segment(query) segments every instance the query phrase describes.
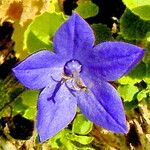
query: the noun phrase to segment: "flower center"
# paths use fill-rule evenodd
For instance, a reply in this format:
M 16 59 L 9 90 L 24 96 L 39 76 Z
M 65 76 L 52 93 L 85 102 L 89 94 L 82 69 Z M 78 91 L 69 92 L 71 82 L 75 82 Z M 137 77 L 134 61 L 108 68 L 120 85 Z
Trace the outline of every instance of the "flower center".
M 82 71 L 82 67 L 81 63 L 77 60 L 73 59 L 69 61 L 64 65 L 64 74 L 63 72 L 62 77 L 60 81 L 55 80 L 53 77 L 51 77 L 53 78 L 51 79 L 58 83 L 56 85 L 54 91 L 51 97 L 50 97 L 46 100 L 53 100 L 54 104 L 55 102 L 55 97 L 62 84 L 65 84 L 68 89 L 72 94 L 74 96 L 75 96 L 74 92 L 77 91 L 82 91 L 80 90 L 88 92 L 88 88 L 86 87 L 84 83 L 80 77 L 80 72 Z
M 82 71 L 82 67 L 81 63 L 77 60 L 73 60 L 75 59 L 69 61 L 65 64 L 64 69 L 64 71 L 65 75 L 73 77 L 76 76 L 78 76 L 81 71 Z

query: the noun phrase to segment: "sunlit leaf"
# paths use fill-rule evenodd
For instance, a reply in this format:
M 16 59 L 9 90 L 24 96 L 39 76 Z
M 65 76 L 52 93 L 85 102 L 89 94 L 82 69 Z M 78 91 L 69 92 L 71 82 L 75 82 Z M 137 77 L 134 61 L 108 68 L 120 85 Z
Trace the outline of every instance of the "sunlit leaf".
M 28 108 L 28 106 L 23 104 L 22 99 L 21 98 L 17 98 L 17 99 L 13 105 L 13 114 L 18 114 L 18 113 L 23 115 Z
M 62 6 L 61 8 L 63 1 L 57 0 L 51 0 L 50 2 L 49 11 L 52 12 L 61 12 L 62 10 Z
M 75 134 L 70 131 L 72 130 L 65 129 L 61 131 L 47 142 L 52 146 L 50 147 L 55 148 L 70 149 L 68 150 L 73 149 L 73 150 L 76 149 L 86 150 L 88 146 L 84 146 L 90 144 L 93 140 L 95 138 L 88 136 L 83 136 L 75 135 Z M 89 147 L 89 150 L 93 149 Z
M 78 144 L 75 142 L 81 143 L 79 144 L 83 144 L 79 146 L 82 148 L 82 146 L 90 144 L 93 140 L 95 138 L 88 136 L 82 136 L 84 135 L 80 136 L 82 135 L 77 135 L 69 133 L 66 134 L 67 139 L 72 141 L 75 147 L 76 145 L 78 148 Z
M 21 60 L 28 56 L 28 54 L 27 50 L 23 49 L 24 32 L 25 32 L 30 22 L 28 22 L 24 23 L 24 24 L 23 26 L 19 24 L 19 21 L 15 21 L 13 25 L 14 29 L 14 32 L 12 38 L 15 42 L 14 48 L 16 53 L 16 56 L 20 58 L 18 59 L 22 59 Z
M 74 141 L 78 142 L 84 145 L 90 144 L 93 140 L 94 138 L 93 137 L 85 136 L 79 136 L 75 135 L 74 137 Z
M 120 95 L 123 99 L 125 101 L 130 101 L 128 102 L 132 101 L 132 100 L 134 96 L 138 91 L 138 88 L 136 86 L 128 84 L 129 85 L 120 85 L 117 90 L 120 94 Z
M 147 37 L 147 42 L 150 42 L 150 31 L 149 33 L 148 31 L 147 35 L 146 39 Z
M 36 118 L 36 108 L 31 108 L 29 107 L 25 112 L 23 116 L 24 117 L 28 119 L 33 120 Z
M 53 148 L 57 148 L 61 147 L 63 143 L 61 142 L 61 138 L 64 138 L 64 134 L 67 132 L 64 128 L 64 130 L 62 130 L 53 137 L 52 138 L 48 140 L 48 142 L 51 146 Z
M 78 0 L 77 5 L 78 3 L 78 6 L 75 10 L 76 12 L 80 14 L 83 18 L 86 18 L 91 17 L 97 15 L 97 14 L 99 10 L 97 5 L 91 2 L 93 1 L 90 0 Z
M 124 84 L 134 84 L 141 81 L 141 80 L 145 79 L 146 75 L 146 64 L 142 62 L 136 66 L 128 75 L 124 76 L 118 80 L 119 83 Z
M 137 98 L 139 102 L 140 101 L 146 98 L 148 93 L 149 93 L 149 90 L 147 89 L 145 89 L 141 91 L 137 94 Z
M 37 106 L 36 107 L 37 103 L 38 97 L 39 92 L 37 91 L 26 91 L 21 95 L 22 101 L 22 103 L 28 106 L 28 110 L 27 108 L 23 116 L 28 119 L 30 119 L 34 120 L 35 119 Z
M 21 97 L 23 101 L 22 100 L 23 104 L 24 104 L 34 108 L 35 107 L 36 107 L 38 97 L 39 91 L 35 91 L 30 90 L 23 92 L 21 95 Z
M 24 111 L 23 116 L 28 119 L 33 119 L 31 120 L 35 119 L 36 113 L 36 108 L 38 96 L 39 92 L 37 91 L 33 91 L 29 90 L 24 92 L 23 92 L 20 97 L 22 100 L 23 101 L 21 101 L 24 106 L 27 106 L 25 110 Z
M 73 133 L 72 135 L 71 130 L 65 129 L 63 133 L 63 135 L 60 140 L 61 144 L 62 143 L 61 147 L 62 149 L 71 150 L 77 149 L 75 145 L 73 144 L 71 140 L 73 136 Z
M 26 49 L 31 53 L 37 51 L 41 49 L 48 49 L 52 50 L 52 38 L 54 34 L 60 25 L 65 21 L 64 17 L 60 12 L 59 14 L 55 13 L 50 13 L 46 12 L 41 15 L 35 18 L 35 19 L 29 26 L 25 33 L 24 38 L 24 49 Z
M 88 120 L 81 114 L 79 114 L 79 116 L 78 114 L 73 122 L 72 132 L 77 133 L 75 134 L 85 135 L 89 133 L 92 129 L 93 124 Z
M 123 0 L 124 4 L 134 13 L 139 16 L 143 19 L 148 20 L 150 20 L 150 0 Z

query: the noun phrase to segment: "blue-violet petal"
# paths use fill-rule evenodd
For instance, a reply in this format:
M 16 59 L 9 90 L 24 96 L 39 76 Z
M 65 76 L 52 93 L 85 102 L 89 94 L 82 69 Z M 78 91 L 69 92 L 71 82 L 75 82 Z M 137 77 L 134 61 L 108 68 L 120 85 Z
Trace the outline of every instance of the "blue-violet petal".
M 69 59 L 76 58 L 80 59 L 80 57 L 84 58 L 85 54 L 89 52 L 94 44 L 95 38 L 92 30 L 86 21 L 77 14 L 74 13 L 57 31 L 55 34 L 54 39 L 54 48 L 56 53 L 60 55 L 65 56 Z
M 114 88 L 108 83 L 104 81 L 97 80 L 90 80 L 86 78 L 83 79 L 86 85 L 88 85 L 88 89 L 90 89 L 86 92 L 83 91 L 79 92 L 78 93 L 78 105 L 81 111 L 88 119 L 96 124 L 101 126 L 107 129 L 117 133 L 127 133 L 127 128 L 125 115 L 121 99 Z
M 13 72 L 19 81 L 27 87 L 31 89 L 41 89 L 45 87 L 46 85 L 52 81 L 52 78 L 57 79 L 57 80 L 61 78 L 61 75 L 63 71 L 63 66 L 65 63 L 63 59 L 59 56 L 59 57 L 54 53 L 47 50 L 43 50 L 33 54 L 32 55 L 28 57 L 14 68 L 13 67 Z
M 144 54 L 144 50 L 143 49 L 139 47 L 128 43 L 122 42 L 105 42 L 96 46 L 91 54 L 87 60 L 86 58 L 86 66 L 87 72 L 88 72 L 93 76 L 98 77 L 104 80 L 109 81 L 113 81 L 128 73 L 142 58 Z
M 52 137 L 56 134 L 61 130 L 67 126 L 73 119 L 76 113 L 77 104 L 77 100 L 76 99 L 70 92 L 66 87 L 65 84 L 58 86 L 59 82 L 57 84 L 53 82 L 49 85 L 40 93 L 38 101 L 38 102 L 37 123 L 37 125 L 36 123 L 38 133 L 40 138 L 40 142 L 45 142 L 43 141 L 47 140 Z M 53 96 L 53 100 L 52 98 Z

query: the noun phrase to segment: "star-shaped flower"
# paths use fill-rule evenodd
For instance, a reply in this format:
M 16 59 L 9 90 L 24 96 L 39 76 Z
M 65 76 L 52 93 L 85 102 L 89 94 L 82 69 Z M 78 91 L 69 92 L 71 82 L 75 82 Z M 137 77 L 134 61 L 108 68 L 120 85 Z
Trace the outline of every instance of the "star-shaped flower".
M 121 99 L 114 88 L 107 81 L 114 81 L 130 71 L 141 59 L 144 54 L 144 50 L 134 45 L 123 42 L 105 42 L 94 46 L 94 41 L 95 41 L 93 32 L 89 25 L 77 14 L 74 13 L 57 31 L 54 37 L 54 52 L 43 50 L 33 54 L 16 66 L 13 71 L 18 80 L 27 87 L 31 89 L 42 89 L 38 99 L 37 123 L 36 124 L 41 143 L 53 136 L 68 125 L 73 119 L 76 113 L 77 105 L 83 114 L 92 122 L 116 133 L 126 133 L 127 129 L 125 116 Z

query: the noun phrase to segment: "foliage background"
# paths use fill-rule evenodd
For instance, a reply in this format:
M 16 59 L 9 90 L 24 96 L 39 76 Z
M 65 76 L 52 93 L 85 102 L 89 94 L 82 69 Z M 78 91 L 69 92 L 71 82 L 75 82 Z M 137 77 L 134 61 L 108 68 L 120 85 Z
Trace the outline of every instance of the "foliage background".
M 0 82 L 0 149 L 5 150 L 31 150 L 36 149 L 49 150 L 54 149 L 77 150 L 101 150 L 119 150 L 117 149 L 126 150 L 149 150 L 150 148 L 150 65 L 150 0 L 68 0 L 1 0 L 0 3 Z M 105 41 L 125 41 L 137 45 L 146 49 L 146 53 L 141 63 L 127 75 L 119 79 L 118 81 L 111 83 L 117 90 L 122 98 L 124 104 L 129 131 L 127 135 L 119 135 L 105 130 L 93 124 L 89 121 L 78 111 L 76 116 L 72 123 L 67 128 L 63 130 L 54 137 L 41 145 L 38 141 L 38 136 L 34 127 L 34 122 L 36 119 L 36 106 L 38 94 L 40 92 L 28 90 L 18 83 L 11 73 L 11 68 L 20 61 L 32 53 L 40 49 L 46 49 L 53 50 L 53 35 L 63 22 L 71 15 L 72 11 L 79 13 L 91 26 L 93 28 L 96 38 L 96 44 Z

